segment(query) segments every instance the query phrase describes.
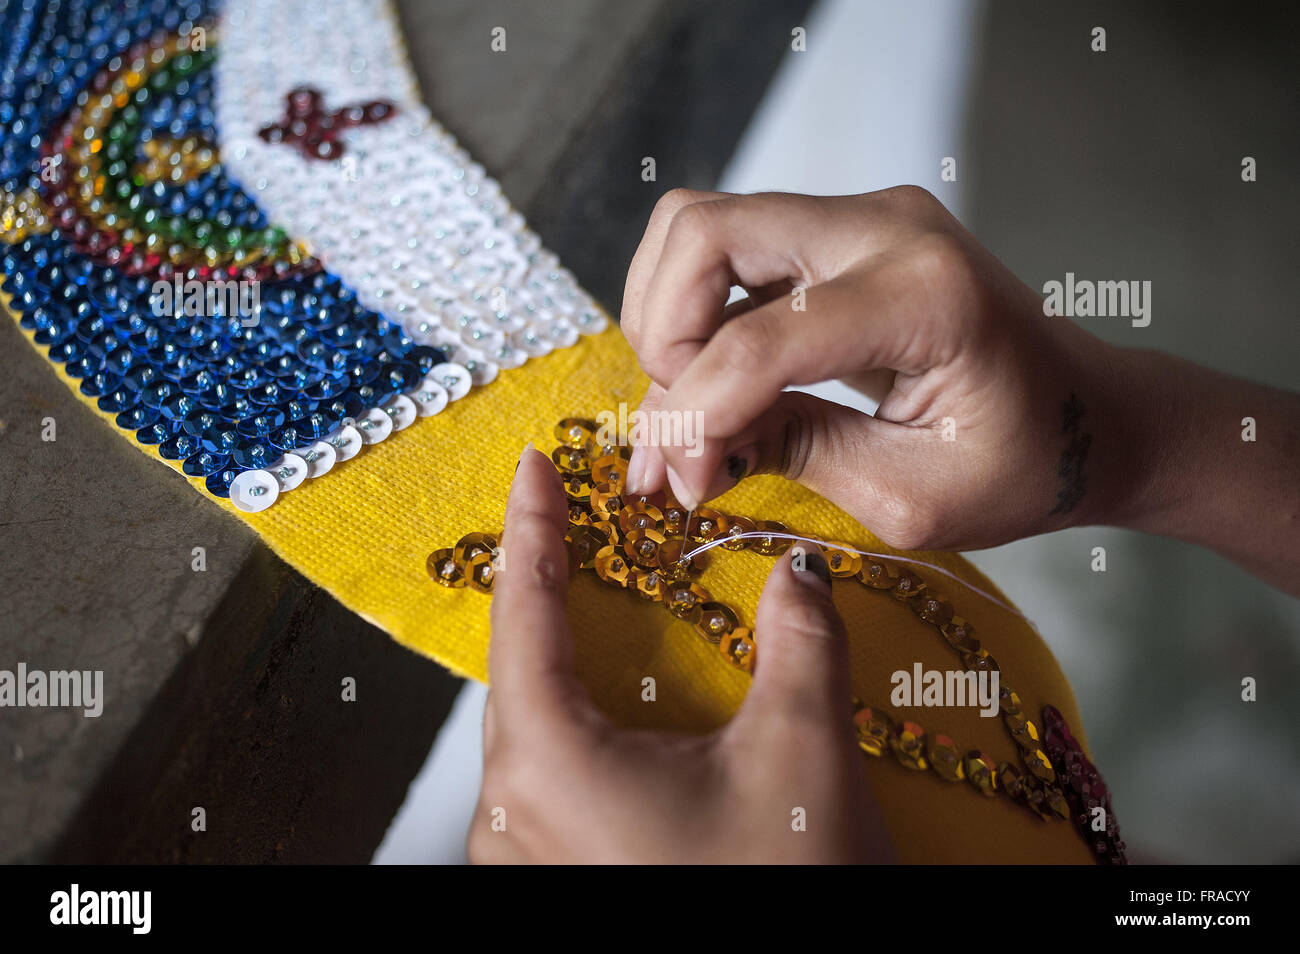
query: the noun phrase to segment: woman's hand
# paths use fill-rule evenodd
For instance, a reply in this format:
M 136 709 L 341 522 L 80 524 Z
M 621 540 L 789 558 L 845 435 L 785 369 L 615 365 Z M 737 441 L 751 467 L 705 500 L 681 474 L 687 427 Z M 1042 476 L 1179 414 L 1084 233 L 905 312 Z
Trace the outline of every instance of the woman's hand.
M 629 466 L 629 490 L 645 494 L 666 482 L 687 507 L 716 495 L 756 470 L 784 474 L 835 502 L 891 545 L 909 549 L 975 549 L 1070 526 L 1110 523 L 1211 546 L 1283 589 L 1300 595 L 1300 497 L 1294 485 L 1300 462 L 1300 396 L 1232 378 L 1156 352 L 1110 347 L 1066 318 L 1045 316 L 1042 298 L 993 257 L 924 189 L 907 186 L 864 195 L 826 198 L 780 194 L 741 196 L 673 190 L 659 202 L 629 271 L 621 326 L 653 383 L 642 406 L 697 425 L 691 445 L 637 446 Z M 875 417 L 784 388 L 838 378 L 880 401 Z M 749 300 L 724 307 L 732 284 L 745 287 Z
M 762 644 L 752 687 L 736 717 L 724 728 L 705 737 L 618 730 L 596 711 L 574 675 L 572 642 L 564 607 L 569 562 L 563 538 L 568 512 L 557 473 L 546 456 L 527 448 L 520 461 L 508 504 L 502 545 L 506 558 L 494 581 L 490 651 L 491 688 L 484 717 L 484 781 L 467 846 L 474 862 L 860 862 L 889 860 L 890 851 L 853 734 L 845 632 L 830 599 L 829 575 L 819 554 L 805 553 L 807 569 L 796 571 L 785 556 L 772 572 L 756 613 Z
M 1097 461 L 1129 454 L 1101 430 L 1111 407 L 1112 351 L 1065 319 L 1044 317 L 1041 299 L 984 250 L 931 195 L 913 186 L 864 195 L 826 198 L 780 194 L 741 196 L 673 191 L 660 200 L 628 275 L 621 327 L 654 383 L 641 409 L 694 415 L 704 439 L 697 457 L 681 446 L 637 447 L 630 470 L 630 490 L 646 493 L 667 481 L 687 507 L 726 490 L 741 473 L 776 472 L 797 480 L 843 507 L 892 545 L 909 548 L 980 548 L 1094 518 L 1105 508 L 1122 505 L 1126 487 L 1111 480 Z M 784 389 L 839 378 L 880 401 L 875 417 Z M 737 283 L 749 291 L 749 301 L 723 312 L 729 289 Z

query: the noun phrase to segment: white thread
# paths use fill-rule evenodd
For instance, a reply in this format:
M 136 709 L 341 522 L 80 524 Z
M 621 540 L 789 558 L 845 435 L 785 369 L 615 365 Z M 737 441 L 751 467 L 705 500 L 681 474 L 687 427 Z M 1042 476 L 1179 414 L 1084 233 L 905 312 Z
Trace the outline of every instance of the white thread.
M 910 564 L 930 569 L 950 578 L 985 599 L 1026 622 L 1035 632 L 1039 632 L 1033 621 L 1016 609 L 983 589 L 965 580 L 942 566 L 909 557 L 860 550 L 794 534 L 753 531 L 738 534 L 721 536 L 681 555 L 680 560 L 687 560 L 696 555 L 738 539 L 784 539 L 803 542 L 822 547 L 850 552 L 865 557 Z

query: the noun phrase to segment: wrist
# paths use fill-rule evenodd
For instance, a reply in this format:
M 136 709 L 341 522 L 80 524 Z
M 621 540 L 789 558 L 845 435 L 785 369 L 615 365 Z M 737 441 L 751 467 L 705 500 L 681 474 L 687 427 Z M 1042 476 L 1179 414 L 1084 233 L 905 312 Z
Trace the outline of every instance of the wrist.
M 1300 498 L 1295 493 L 1293 471 L 1297 454 L 1300 396 L 1237 379 L 1159 352 L 1107 347 L 1102 427 L 1097 443 L 1098 480 L 1104 490 L 1091 521 L 1174 538 L 1211 548 L 1270 582 L 1292 592 L 1300 591 L 1300 559 L 1293 542 L 1300 529 Z

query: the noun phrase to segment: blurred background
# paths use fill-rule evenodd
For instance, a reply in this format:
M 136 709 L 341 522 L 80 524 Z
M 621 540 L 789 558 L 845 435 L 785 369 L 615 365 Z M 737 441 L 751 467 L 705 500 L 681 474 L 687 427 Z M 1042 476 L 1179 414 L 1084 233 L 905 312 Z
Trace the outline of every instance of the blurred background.
M 794 3 L 789 22 L 755 37 L 730 3 L 731 23 L 716 15 L 685 22 L 696 80 L 723 83 L 745 49 L 783 44 L 787 50 L 720 177 L 703 175 L 669 156 L 659 156 L 658 192 L 676 186 L 837 194 L 915 183 L 930 189 L 1005 263 L 1033 288 L 1065 275 L 1152 281 L 1152 323 L 1083 319 L 1088 329 L 1121 346 L 1161 349 L 1233 374 L 1293 390 L 1299 385 L 1300 327 L 1294 289 L 1299 201 L 1294 4 L 1099 3 L 822 0 L 807 10 Z M 1300 602 L 1273 590 L 1212 553 L 1171 541 L 1110 529 L 1078 529 L 970 555 L 1037 624 L 1074 686 L 1096 760 L 1114 793 L 1116 811 L 1134 862 L 1300 862 Z M 483 687 L 466 684 L 377 853 L 375 863 L 464 861 L 464 839 L 478 787 Z M 612 261 L 608 244 L 582 253 L 558 248 L 579 277 L 616 312 L 627 256 Z M 642 218 L 615 223 L 627 255 L 640 233 L 644 207 L 616 192 L 592 191 L 587 201 L 616 215 L 631 208 Z M 402 12 L 423 81 L 420 31 L 437 27 L 405 4 Z M 853 392 L 831 384 L 808 390 L 869 409 Z M 1241 702 L 1241 678 L 1258 679 L 1258 702 Z M 1258 182 L 1243 183 L 1240 164 L 1247 155 L 1257 160 Z M 789 51 L 791 28 L 806 29 L 806 51 Z M 586 134 L 630 137 L 611 120 Z M 1106 548 L 1106 572 L 1091 571 L 1092 549 Z M 1091 50 L 1094 26 L 1106 29 L 1106 52 Z M 944 157 L 956 159 L 956 181 L 939 178 Z M 686 99 L 679 104 L 686 125 L 701 119 Z M 456 133 L 461 132 L 432 97 L 434 113 Z M 570 3 L 598 17 L 595 4 Z

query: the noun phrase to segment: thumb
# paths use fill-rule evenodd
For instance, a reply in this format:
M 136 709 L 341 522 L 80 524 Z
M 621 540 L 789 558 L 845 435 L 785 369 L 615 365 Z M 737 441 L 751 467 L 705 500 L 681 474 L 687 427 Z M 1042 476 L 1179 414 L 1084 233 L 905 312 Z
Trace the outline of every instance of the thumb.
M 824 556 L 816 545 L 797 543 L 777 563 L 767 581 L 757 609 L 755 633 L 756 665 L 753 682 L 736 722 L 755 719 L 776 720 L 787 727 L 793 725 L 830 727 L 835 732 L 845 732 L 850 720 L 851 698 L 846 630 L 831 598 L 830 574 Z

